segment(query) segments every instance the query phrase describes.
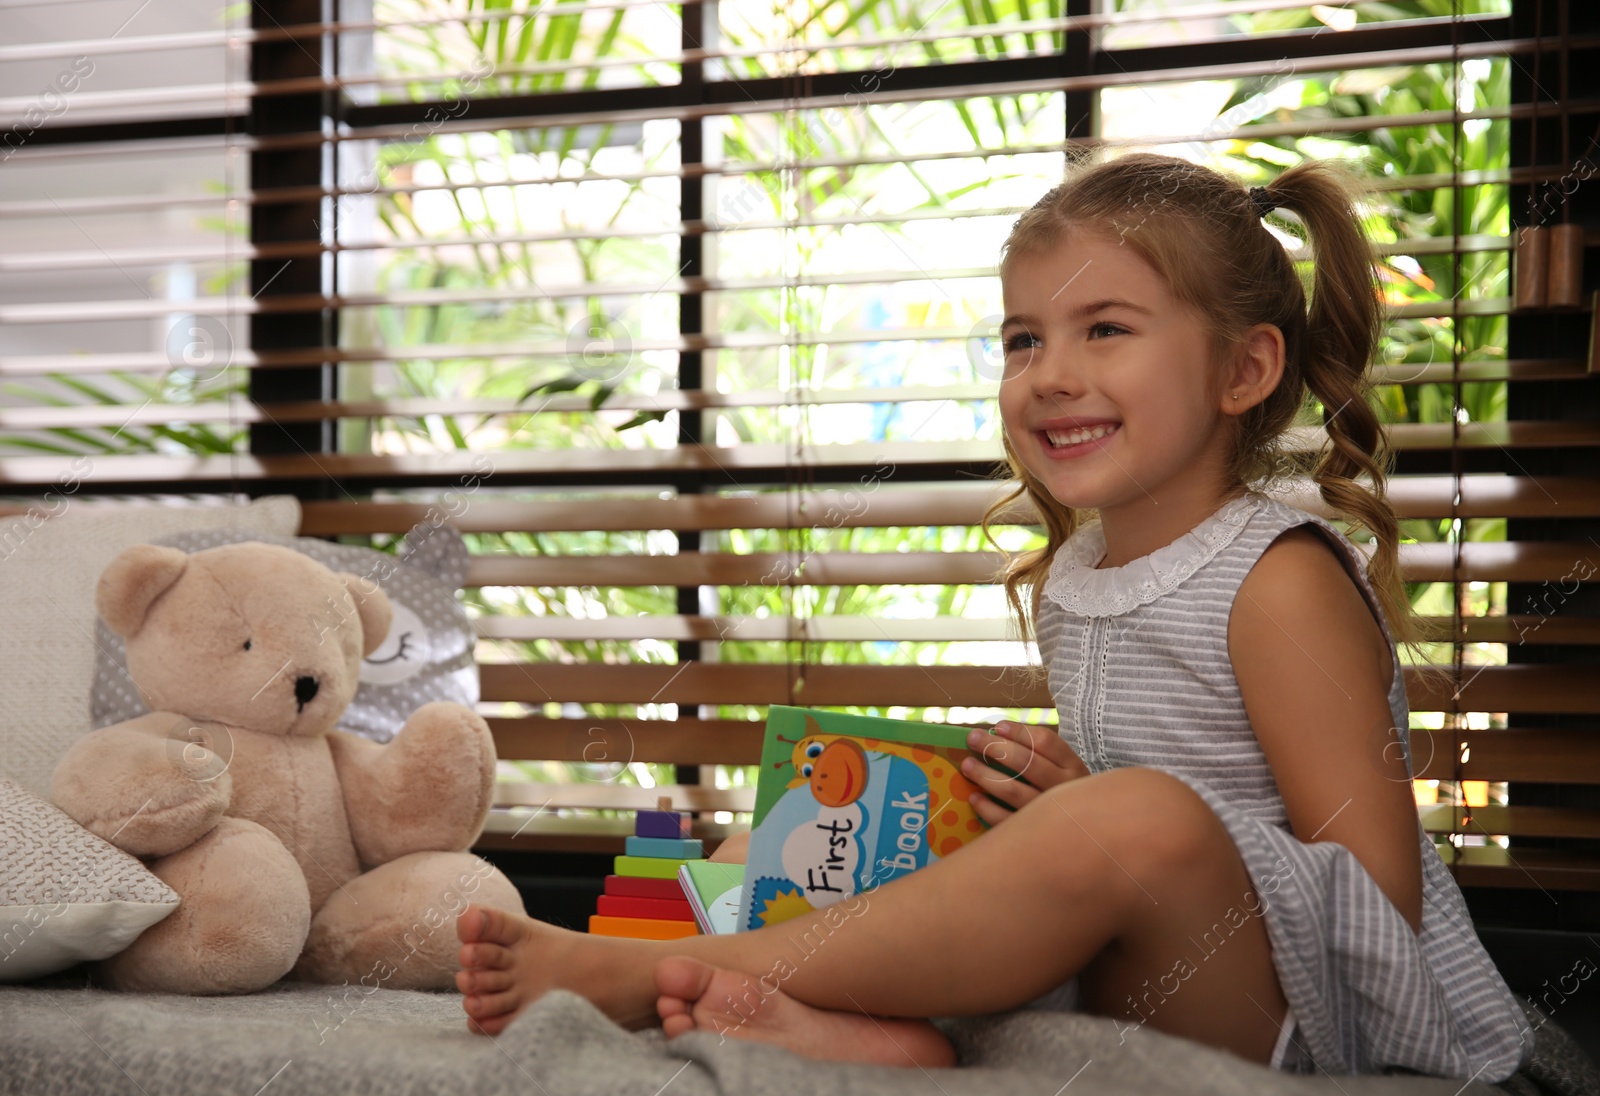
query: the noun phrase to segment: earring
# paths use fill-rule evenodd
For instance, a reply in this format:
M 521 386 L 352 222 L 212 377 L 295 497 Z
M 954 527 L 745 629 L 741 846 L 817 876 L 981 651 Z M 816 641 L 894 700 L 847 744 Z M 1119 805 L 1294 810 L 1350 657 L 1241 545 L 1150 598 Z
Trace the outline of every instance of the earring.
M 1238 394 L 1233 394 L 1233 399 L 1236 400 L 1239 398 Z

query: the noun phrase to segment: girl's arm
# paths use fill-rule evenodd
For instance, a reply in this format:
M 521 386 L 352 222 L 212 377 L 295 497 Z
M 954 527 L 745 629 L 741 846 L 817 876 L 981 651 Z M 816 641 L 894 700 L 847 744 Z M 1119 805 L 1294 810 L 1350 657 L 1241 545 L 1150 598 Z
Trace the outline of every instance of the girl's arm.
M 1229 652 L 1250 721 L 1278 784 L 1295 835 L 1303 842 L 1333 841 L 1349 848 L 1416 933 L 1421 927 L 1422 891 L 1415 799 L 1402 756 L 1391 748 L 1397 734 L 1386 698 L 1393 671 L 1388 643 L 1359 589 L 1335 554 L 1338 550 L 1310 527 L 1300 526 L 1286 532 L 1271 545 L 1243 581 L 1230 613 Z

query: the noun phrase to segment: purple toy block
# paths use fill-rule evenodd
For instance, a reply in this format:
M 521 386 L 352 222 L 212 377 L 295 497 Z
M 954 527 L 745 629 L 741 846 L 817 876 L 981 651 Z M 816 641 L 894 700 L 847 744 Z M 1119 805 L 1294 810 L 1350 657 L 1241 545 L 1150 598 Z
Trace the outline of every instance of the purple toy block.
M 635 835 L 641 837 L 648 837 L 678 839 L 687 838 L 690 831 L 690 819 L 687 813 L 655 810 L 640 810 L 637 815 Z

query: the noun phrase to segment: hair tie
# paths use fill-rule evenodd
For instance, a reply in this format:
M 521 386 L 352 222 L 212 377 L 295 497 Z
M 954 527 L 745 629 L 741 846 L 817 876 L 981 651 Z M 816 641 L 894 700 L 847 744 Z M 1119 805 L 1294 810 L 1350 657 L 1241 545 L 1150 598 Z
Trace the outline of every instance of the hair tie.
M 1265 187 L 1256 186 L 1249 188 L 1248 195 L 1257 211 L 1257 216 L 1263 218 L 1278 207 L 1278 202 L 1270 195 Z

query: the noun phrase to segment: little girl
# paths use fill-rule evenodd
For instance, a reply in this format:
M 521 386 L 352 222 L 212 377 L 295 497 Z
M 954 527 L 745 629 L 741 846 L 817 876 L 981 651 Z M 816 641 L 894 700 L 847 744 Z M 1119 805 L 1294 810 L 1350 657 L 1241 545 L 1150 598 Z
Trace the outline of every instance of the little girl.
M 1407 700 L 1396 643 L 1416 635 L 1397 566 L 1398 522 L 1383 493 L 1385 436 L 1365 396 L 1379 316 L 1372 259 L 1347 190 L 1331 166 L 1309 161 L 1252 190 L 1209 169 L 1164 156 L 1132 155 L 1076 169 L 1016 223 L 1002 255 L 1005 367 L 999 398 L 1009 464 L 1049 535 L 1045 549 L 1014 561 L 1004 580 L 1013 606 L 1038 640 L 1061 731 L 1003 723 L 971 744 L 1021 778 L 972 764 L 976 806 L 992 832 L 923 870 L 811 916 L 740 934 L 657 942 L 590 936 L 475 906 L 458 918 L 465 1010 L 490 1035 L 549 988 L 575 990 L 628 1027 L 660 1022 L 668 1037 L 696 1028 L 775 1042 L 811 1056 L 933 1067 L 955 1064 L 950 1043 L 927 1019 L 1032 1007 L 1074 1007 L 1114 1019 L 1124 1034 L 1147 1025 L 1292 1072 L 1412 1071 L 1493 1082 L 1510 1077 L 1532 1047 L 1527 1023 L 1475 935 L 1459 890 L 1418 821 L 1411 792 Z M 1333 525 L 1264 493 L 1287 462 L 1278 446 L 1309 398 L 1322 402 L 1330 443 L 1313 474 L 1326 503 L 1373 532 L 1371 560 Z M 1316 255 L 1309 300 L 1289 256 L 1261 219 L 1276 208 L 1295 214 Z

